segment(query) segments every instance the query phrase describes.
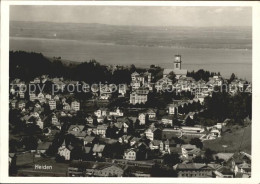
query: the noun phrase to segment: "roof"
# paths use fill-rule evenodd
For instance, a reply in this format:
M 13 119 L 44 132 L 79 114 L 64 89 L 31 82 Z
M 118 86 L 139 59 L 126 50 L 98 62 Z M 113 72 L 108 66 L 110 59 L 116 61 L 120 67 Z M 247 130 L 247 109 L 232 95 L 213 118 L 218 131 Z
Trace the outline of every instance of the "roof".
M 178 164 L 176 169 L 179 170 L 203 170 L 201 169 L 208 170 L 213 170 L 213 168 L 210 168 L 212 167 L 205 165 L 207 164 L 199 163 L 189 163 L 185 164 L 181 163 L 182 164 Z
M 185 144 L 181 146 L 182 148 L 187 149 L 196 149 L 197 148 L 196 145 L 186 144 Z
M 154 140 L 150 142 L 152 143 L 150 144 L 153 144 L 155 146 L 159 146 L 162 141 L 160 140 Z
M 37 148 L 37 150 L 47 150 L 50 146 L 52 143 L 53 142 L 43 142 L 39 143 L 39 144 Z
M 147 110 L 146 113 L 156 113 L 156 110 L 155 109 L 151 109 L 151 108 Z
M 170 146 L 169 148 L 171 153 L 175 153 L 180 154 L 181 152 L 181 148 L 179 147 L 172 147 Z
M 125 150 L 125 153 L 127 153 L 131 151 L 137 152 L 136 151 L 136 149 L 132 148 Z
M 224 175 L 233 175 L 233 172 L 229 169 L 231 168 L 226 167 L 222 167 L 217 170 L 217 171 Z
M 92 136 L 86 136 L 86 138 L 85 136 L 83 140 L 89 142 L 91 142 L 96 138 Z
M 86 154 L 90 153 L 91 149 L 91 147 L 86 147 L 84 148 L 85 152 L 86 153 L 88 153 Z
M 85 137 L 87 134 L 87 132 L 83 131 L 78 132 L 74 131 L 71 131 L 70 134 L 74 135 L 76 137 Z
M 95 144 L 93 148 L 93 152 L 95 152 L 100 153 L 104 151 L 105 145 Z
M 105 130 L 109 127 L 106 125 L 99 125 L 98 124 L 97 129 L 101 129 Z
M 229 160 L 234 154 L 235 153 L 216 153 L 218 154 L 214 154 L 213 156 L 216 160 L 216 158 L 221 159 L 223 159 L 225 161 Z
M 68 130 L 69 131 L 74 131 L 71 129 L 75 129 L 73 128 L 78 127 L 80 130 L 81 132 L 83 130 L 85 126 L 83 125 L 71 125 Z

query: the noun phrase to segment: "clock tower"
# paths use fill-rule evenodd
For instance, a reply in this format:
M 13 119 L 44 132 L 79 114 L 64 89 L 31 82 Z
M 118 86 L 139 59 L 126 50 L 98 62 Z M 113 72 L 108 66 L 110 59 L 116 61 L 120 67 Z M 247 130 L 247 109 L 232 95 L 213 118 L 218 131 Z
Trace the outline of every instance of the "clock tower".
M 174 58 L 174 70 L 181 70 L 181 61 L 182 63 L 181 59 L 181 55 L 175 55 Z

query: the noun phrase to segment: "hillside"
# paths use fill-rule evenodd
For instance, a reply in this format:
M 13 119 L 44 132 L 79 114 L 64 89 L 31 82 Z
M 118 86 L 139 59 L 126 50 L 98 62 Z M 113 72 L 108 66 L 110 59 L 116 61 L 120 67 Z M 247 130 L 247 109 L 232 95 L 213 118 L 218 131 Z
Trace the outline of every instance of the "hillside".
M 230 152 L 234 152 L 239 150 L 240 145 L 241 143 L 241 147 L 240 151 L 244 151 L 247 153 L 251 154 L 251 127 L 250 125 L 248 126 L 243 128 L 238 126 L 234 126 L 229 129 L 232 131 L 228 132 L 224 132 L 221 138 L 215 139 L 216 140 L 205 141 L 203 142 L 204 146 L 204 148 L 209 148 L 214 151 L 219 152 L 225 152 L 223 151 Z M 225 149 L 221 146 L 223 145 L 227 145 L 227 148 Z M 243 137 L 243 133 L 244 131 L 244 135 Z

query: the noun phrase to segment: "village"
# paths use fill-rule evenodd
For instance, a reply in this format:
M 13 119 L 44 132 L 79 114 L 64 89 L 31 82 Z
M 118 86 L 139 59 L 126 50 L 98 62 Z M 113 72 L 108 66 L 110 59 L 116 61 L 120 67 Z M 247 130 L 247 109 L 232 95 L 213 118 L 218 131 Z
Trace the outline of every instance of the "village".
M 113 85 L 107 84 L 94 89 L 90 87 L 91 98 L 83 99 L 82 94 L 67 92 L 64 88 L 70 84 L 76 85 L 85 82 L 68 80 L 61 77 L 52 78 L 47 75 L 38 76 L 28 83 L 18 78 L 10 81 L 10 117 L 12 121 L 10 127 L 9 154 L 9 171 L 12 176 L 33 176 L 110 177 L 188 177 L 211 178 L 246 178 L 251 177 L 251 154 L 243 150 L 229 151 L 228 145 L 220 145 L 223 149 L 217 152 L 205 147 L 205 143 L 220 139 L 230 130 L 230 118 L 219 122 L 206 120 L 202 123 L 200 118 L 207 110 L 208 99 L 213 98 L 215 92 L 225 86 L 228 95 L 233 96 L 239 93 L 251 95 L 253 86 L 245 80 L 234 78 L 231 82 L 217 74 L 208 78 L 208 82 L 202 79 L 196 80 L 192 77 L 187 75 L 188 71 L 182 68 L 182 60 L 180 55 L 175 55 L 172 69 L 164 69 L 161 78 L 154 82 L 154 76 L 150 71 L 141 72 L 135 71 L 131 73 L 131 80 L 130 84 L 117 85 L 118 89 L 114 92 Z M 48 89 L 31 93 L 22 89 L 30 84 L 45 84 Z M 50 84 L 55 85 L 57 93 L 53 94 L 50 89 Z M 167 97 L 167 93 L 175 93 L 174 95 Z M 252 122 L 248 117 L 242 120 Z

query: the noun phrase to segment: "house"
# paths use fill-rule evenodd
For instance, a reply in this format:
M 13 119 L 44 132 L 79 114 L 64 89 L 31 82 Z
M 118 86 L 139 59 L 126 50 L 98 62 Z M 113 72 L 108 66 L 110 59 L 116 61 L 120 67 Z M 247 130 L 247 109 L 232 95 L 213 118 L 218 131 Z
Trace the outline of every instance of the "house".
M 138 142 L 142 139 L 141 138 L 133 137 L 134 138 L 130 139 L 130 146 L 132 146 L 138 143 L 140 143 Z
M 105 145 L 99 144 L 95 144 L 92 151 L 93 151 L 93 155 L 95 156 L 102 157 L 103 152 L 105 148 Z
M 25 105 L 25 101 L 22 100 L 18 102 L 18 108 L 21 109 L 25 108 L 26 104 Z
M 56 95 L 52 98 L 57 101 L 61 98 L 57 95 Z
M 147 120 L 147 115 L 144 113 L 139 113 L 138 119 L 139 121 L 140 126 L 141 125 L 145 125 Z
M 36 121 L 36 125 L 38 125 L 40 129 L 43 129 L 43 126 L 44 124 L 41 118 L 39 116 Z
M 127 84 L 120 84 L 119 87 L 118 93 L 122 96 L 124 97 L 126 95 L 127 89 Z
M 106 100 L 110 99 L 114 90 L 114 85 L 110 84 L 112 85 L 110 85 L 104 84 L 106 85 L 101 85 L 100 88 L 100 99 L 105 100 Z
M 236 152 L 227 162 L 227 164 L 230 165 L 232 173 L 233 171 L 236 177 L 240 173 L 245 174 L 251 175 L 251 155 L 248 154 L 243 152 Z
M 115 109 L 117 110 L 109 112 L 109 115 L 114 116 L 122 116 L 125 114 L 118 108 Z
M 36 84 L 41 82 L 40 78 L 36 77 L 33 82 Z
M 68 169 L 68 175 L 71 176 L 77 176 L 98 177 L 110 177 L 108 176 L 117 177 L 122 177 L 124 172 L 127 167 L 122 165 L 112 163 L 104 162 L 83 161 L 82 161 L 72 161 L 69 166 Z
M 59 122 L 57 117 L 56 114 L 53 114 L 51 121 L 53 125 L 55 125 Z
M 70 126 L 68 130 L 69 134 L 71 132 L 80 132 L 84 130 L 85 126 L 83 125 L 70 125 Z
M 11 100 L 11 104 L 12 108 L 16 108 L 17 100 Z
M 84 143 L 84 145 L 91 144 L 93 144 L 93 142 L 95 139 L 95 137 L 91 136 L 87 136 L 82 139 Z
M 152 140 L 149 145 L 149 148 L 152 150 L 156 150 L 154 149 L 159 150 L 161 146 L 162 148 L 163 146 L 163 142 L 160 140 Z
M 129 135 L 124 135 L 121 137 L 119 137 L 118 141 L 121 143 L 126 143 L 126 144 L 130 142 L 130 139 L 133 137 Z
M 108 114 L 108 109 L 106 108 L 101 108 L 97 110 L 93 113 L 98 117 L 98 118 L 103 116 L 107 116 Z
M 64 157 L 66 161 L 67 160 L 70 160 L 71 150 L 72 149 L 67 148 L 65 142 L 65 140 L 62 145 L 58 148 L 58 153 L 59 155 Z
M 128 123 L 127 119 L 126 121 L 118 121 L 115 123 L 114 124 L 116 128 L 117 126 L 118 130 L 123 130 L 124 133 L 127 133 L 127 130 L 129 126 Z
M 205 178 L 212 178 L 214 169 L 211 167 L 205 164 L 201 163 L 181 163 L 174 166 L 174 168 L 179 176 L 177 177 L 188 177 Z
M 234 154 L 235 153 L 223 153 L 219 152 L 221 153 L 217 153 L 213 155 L 213 159 L 217 161 L 218 160 L 220 160 L 226 162 L 231 159 Z
M 129 160 L 136 160 L 137 154 L 137 150 L 133 148 L 129 149 L 127 149 L 124 153 L 124 159 Z
M 194 145 L 189 144 L 185 144 L 181 146 L 182 152 L 182 157 L 183 159 L 190 160 L 194 158 L 199 155 L 200 155 L 200 149 L 198 148 Z
M 71 108 L 69 104 L 65 102 L 63 104 L 63 109 L 66 110 L 70 110 Z
M 94 120 L 92 116 L 90 115 L 88 116 L 84 119 L 88 122 L 86 123 L 93 124 Z
M 161 120 L 162 124 L 167 125 L 173 126 L 173 116 L 167 115 L 165 116 L 163 116 Z
M 39 101 L 43 101 L 41 100 L 45 99 L 45 95 L 44 94 L 40 92 L 37 97 Z
M 165 75 L 164 77 L 160 79 L 155 83 L 155 87 L 157 91 L 158 92 L 166 90 L 170 87 L 172 87 L 173 81 L 167 77 Z
M 22 92 L 21 89 L 18 93 L 19 97 L 22 99 L 26 98 L 25 97 L 25 94 L 23 90 Z
M 54 100 L 49 100 L 50 111 L 51 110 L 55 110 L 56 108 L 56 101 Z
M 233 178 L 234 176 L 234 174 L 229 167 L 225 166 L 218 169 L 219 170 L 214 171 L 214 174 L 216 178 Z
M 92 165 L 86 168 L 86 175 L 88 176 L 105 177 L 110 177 L 108 176 L 117 177 L 122 177 L 125 169 L 128 166 L 122 166 L 115 164 L 108 163 L 104 162 L 100 162 L 98 163 L 94 162 Z
M 98 125 L 97 128 L 97 133 L 95 134 L 100 135 L 103 137 L 107 136 L 106 135 L 106 131 L 108 127 L 107 125 Z
M 79 111 L 80 109 L 80 103 L 76 101 L 72 101 L 74 102 L 71 102 L 71 109 L 75 111 Z
M 45 153 L 51 145 L 53 143 L 51 142 L 41 142 L 38 144 L 37 151 L 38 154 Z
M 150 109 L 152 108 L 148 109 L 145 113 L 148 115 L 148 119 L 151 120 L 155 119 L 156 117 L 156 113 L 157 113 L 155 109 Z
M 177 114 L 178 114 L 178 104 L 175 103 L 173 104 L 168 105 L 168 114 L 172 115 Z
M 130 94 L 130 104 L 134 104 L 132 105 L 139 104 L 143 104 L 147 102 L 148 98 L 149 89 L 144 87 L 141 87 L 137 89 Z
M 47 100 L 51 100 L 52 98 L 52 96 L 50 94 L 46 94 L 45 97 Z
M 202 138 L 200 137 L 206 136 L 205 129 L 202 127 L 197 126 L 193 127 L 187 126 L 183 126 L 182 125 L 181 130 L 182 135 L 188 136 Z
M 30 93 L 29 96 L 30 101 L 35 101 L 37 98 L 36 94 L 34 93 Z

